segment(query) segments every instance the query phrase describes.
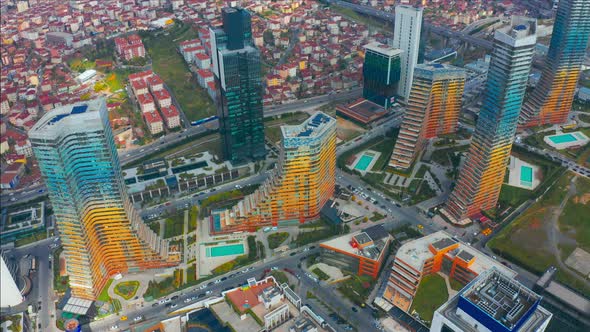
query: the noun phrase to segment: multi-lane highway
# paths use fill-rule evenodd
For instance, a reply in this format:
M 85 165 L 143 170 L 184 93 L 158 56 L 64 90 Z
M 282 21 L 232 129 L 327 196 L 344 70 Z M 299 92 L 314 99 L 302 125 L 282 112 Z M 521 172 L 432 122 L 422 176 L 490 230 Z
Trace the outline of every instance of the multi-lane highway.
M 162 137 L 150 144 L 136 149 L 125 151 L 120 151 L 119 156 L 121 165 L 124 166 L 143 157 L 162 151 L 183 141 L 202 134 L 208 131 L 215 131 L 219 128 L 217 121 L 212 121 L 206 125 L 196 126 L 187 128 L 183 132 L 170 134 Z M 264 116 L 269 117 L 304 110 L 308 111 L 328 103 L 335 102 L 339 102 L 360 97 L 362 94 L 362 88 L 355 88 L 348 91 L 313 97 L 281 105 L 272 105 L 264 109 Z M 3 191 L 0 200 L 2 206 L 7 206 L 32 200 L 47 194 L 44 184 L 38 182 L 38 184 L 12 192 Z
M 429 29 L 436 34 L 451 38 L 455 38 L 490 51 L 493 47 L 493 42 L 477 37 L 468 34 L 460 31 L 454 31 L 448 28 L 433 25 L 427 22 L 423 22 L 424 27 Z M 351 9 L 359 13 L 371 16 L 388 21 L 394 22 L 395 18 L 395 14 L 391 12 L 387 12 L 368 6 L 351 3 L 346 1 L 334 0 L 327 0 L 328 3 L 331 3 L 342 7 Z

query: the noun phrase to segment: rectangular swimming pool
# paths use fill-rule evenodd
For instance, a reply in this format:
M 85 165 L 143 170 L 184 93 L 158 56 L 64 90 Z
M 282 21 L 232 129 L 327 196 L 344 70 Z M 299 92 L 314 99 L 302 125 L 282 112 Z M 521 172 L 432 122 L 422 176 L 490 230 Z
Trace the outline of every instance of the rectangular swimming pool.
M 573 142 L 579 140 L 575 136 L 570 133 L 567 133 L 565 134 L 554 136 L 549 137 L 549 141 L 550 139 L 554 144 L 558 144 L 567 143 Z
M 239 255 L 244 254 L 245 250 L 244 249 L 244 245 L 242 244 L 234 244 L 232 245 L 224 245 L 212 247 L 207 247 L 206 250 L 206 256 L 209 257 L 216 257 L 232 255 Z
M 373 159 L 373 157 L 365 154 L 363 154 L 356 164 L 354 168 L 360 171 L 366 171 L 368 167 L 371 163 Z
M 533 176 L 533 170 L 531 167 L 527 166 L 521 166 L 521 173 L 520 177 L 521 183 L 522 184 L 529 186 L 532 186 Z

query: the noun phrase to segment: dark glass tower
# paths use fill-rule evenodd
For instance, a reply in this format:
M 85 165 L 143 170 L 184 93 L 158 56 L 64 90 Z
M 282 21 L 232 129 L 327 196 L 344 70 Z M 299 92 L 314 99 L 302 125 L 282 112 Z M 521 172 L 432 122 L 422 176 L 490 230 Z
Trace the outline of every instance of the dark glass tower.
M 376 42 L 365 45 L 365 58 L 363 66 L 363 97 L 368 100 L 387 108 L 392 104 L 393 98 L 396 94 L 401 73 L 401 56 L 402 51 Z
M 213 69 L 220 92 L 218 103 L 218 112 L 223 149 L 225 159 L 237 164 L 253 160 L 263 159 L 266 155 L 263 119 L 261 70 L 260 51 L 254 46 L 251 34 L 251 21 L 249 11 L 239 8 L 224 8 L 222 12 L 223 28 L 211 30 L 211 44 Z

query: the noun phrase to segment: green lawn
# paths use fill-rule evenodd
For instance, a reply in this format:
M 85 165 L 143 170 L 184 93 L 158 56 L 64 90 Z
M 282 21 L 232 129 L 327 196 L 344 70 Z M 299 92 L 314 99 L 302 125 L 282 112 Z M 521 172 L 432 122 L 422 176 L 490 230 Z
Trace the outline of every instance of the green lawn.
M 273 233 L 268 236 L 268 241 L 270 250 L 271 249 L 275 249 L 279 247 L 288 237 L 290 233 L 284 232 L 279 232 L 277 233 Z
M 118 295 L 122 297 L 126 300 L 129 300 L 134 297 L 140 285 L 141 284 L 137 281 L 126 281 L 117 284 L 114 289 L 114 292 Z
M 148 224 L 147 224 L 149 228 L 157 234 L 159 235 L 160 233 L 160 222 L 158 221 L 154 221 Z
M 284 283 L 288 283 L 288 278 L 284 272 L 276 270 L 275 270 L 270 273 L 275 279 L 279 285 L 283 284 Z
M 110 300 L 110 296 L 108 294 L 108 290 L 110 287 L 113 281 L 113 279 L 108 279 L 110 280 L 106 283 L 97 299 L 98 301 L 107 302 Z
M 422 320 L 430 323 L 433 317 L 434 311 L 448 300 L 448 293 L 444 278 L 437 274 L 431 274 L 423 277 L 419 284 L 418 289 L 412 303 L 412 305 L 409 311 L 411 313 L 415 311 L 418 312 Z
M 513 207 L 516 207 L 520 205 L 525 201 L 532 197 L 533 197 L 533 191 L 504 184 L 503 185 L 500 194 L 499 198 L 499 202 L 509 205 Z
M 45 230 L 41 230 L 34 233 L 32 233 L 24 237 L 20 238 L 15 241 L 15 246 L 18 247 L 33 243 L 47 238 L 47 234 Z
M 565 197 L 572 174 L 567 172 L 561 176 L 556 184 L 539 201 L 534 204 L 492 239 L 487 244 L 493 251 L 502 256 L 536 274 L 541 275 L 549 266 L 557 266 L 557 259 L 545 245 L 548 240 L 544 226 L 552 212 L 551 208 L 559 205 Z M 583 248 L 589 251 L 588 242 L 589 238 L 586 221 L 582 216 L 588 215 L 589 211 L 588 205 L 574 203 L 574 198 L 570 198 L 559 220 L 561 235 L 557 238 L 564 236 L 576 241 Z M 586 296 L 590 296 L 590 288 L 587 284 L 582 285 L 566 271 L 558 270 L 557 281 L 577 290 Z M 584 179 L 581 183 L 581 190 L 588 190 L 588 181 Z M 569 252 L 574 248 L 561 248 Z M 569 232 L 571 230 L 575 230 L 575 235 Z
M 590 229 L 588 221 L 588 217 L 590 214 L 590 202 L 583 203 L 581 200 L 583 197 L 582 193 L 586 194 L 590 193 L 590 179 L 579 176 L 576 181 L 576 186 L 578 194 L 568 200 L 563 212 L 559 218 L 559 224 L 561 232 L 573 233 L 578 245 L 583 249 L 590 252 Z
M 184 231 L 184 210 L 176 212 L 178 213 L 169 217 L 165 219 L 164 239 L 167 239 L 176 236 L 182 235 Z
M 156 33 L 142 33 L 142 39 L 151 58 L 154 72 L 160 75 L 167 85 L 172 91 L 179 103 L 183 111 L 190 121 L 201 119 L 215 114 L 216 110 L 214 105 L 207 92 L 198 86 L 184 61 L 182 57 L 177 51 L 178 42 L 197 38 L 198 34 L 190 25 L 186 25 L 182 22 L 176 21 L 173 27 Z
M 459 291 L 466 285 L 458 281 L 454 278 L 450 278 L 449 281 L 450 285 L 453 290 Z
M 330 279 L 330 276 L 324 272 L 320 269 L 316 267 L 311 271 L 321 280 L 326 280 Z
M 351 275 L 350 279 L 347 280 L 340 283 L 338 287 L 338 291 L 345 297 L 355 304 L 361 306 L 365 303 L 376 281 L 369 276 L 363 276 Z

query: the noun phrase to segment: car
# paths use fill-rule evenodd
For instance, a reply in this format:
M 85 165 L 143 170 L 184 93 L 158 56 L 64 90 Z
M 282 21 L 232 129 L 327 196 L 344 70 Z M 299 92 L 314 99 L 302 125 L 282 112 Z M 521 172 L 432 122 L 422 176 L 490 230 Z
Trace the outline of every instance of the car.
M 297 254 L 297 252 L 292 252 L 288 255 L 293 256 Z
M 158 302 L 156 302 L 152 304 L 152 307 L 155 307 L 161 303 Z
M 271 230 L 273 231 L 277 231 L 278 229 L 278 227 L 274 226 L 276 227 L 272 227 Z
M 358 309 L 357 308 L 353 306 L 351 309 L 353 312 L 358 312 Z
M 205 295 L 208 295 L 212 293 L 212 292 L 213 291 L 209 290 L 207 291 L 206 291 Z
M 224 277 L 220 279 L 220 281 L 224 281 L 228 279 L 228 277 Z
M 205 286 L 207 287 L 211 286 L 215 283 L 214 282 L 210 282 Z
M 198 295 L 197 298 L 202 298 L 206 296 L 208 294 L 204 293 L 202 293 Z
M 139 315 L 141 316 L 138 316 L 133 319 L 135 323 L 136 322 L 141 321 L 143 318 L 143 316 Z
M 278 267 L 274 266 L 270 269 L 272 270 L 275 271 L 273 270 L 278 270 Z
M 171 300 L 176 300 L 180 297 L 177 295 L 173 296 L 172 295 Z
M 38 192 L 38 193 L 42 193 L 45 191 L 43 189 L 39 189 Z
M 170 306 L 171 309 L 176 307 L 179 305 L 175 303 Z
M 111 326 L 111 330 L 115 330 L 119 328 L 119 326 L 115 324 L 116 325 Z
M 216 280 L 214 283 L 216 284 L 221 283 L 221 280 Z
M 121 321 L 125 321 L 129 318 L 126 316 L 121 316 L 120 319 Z

